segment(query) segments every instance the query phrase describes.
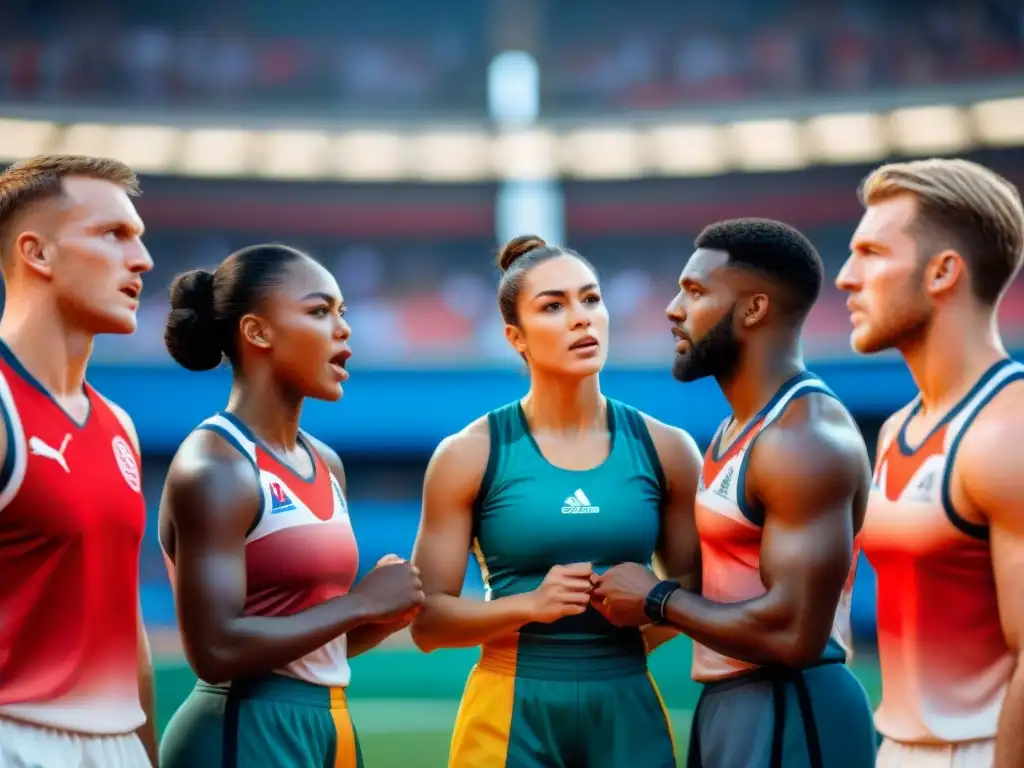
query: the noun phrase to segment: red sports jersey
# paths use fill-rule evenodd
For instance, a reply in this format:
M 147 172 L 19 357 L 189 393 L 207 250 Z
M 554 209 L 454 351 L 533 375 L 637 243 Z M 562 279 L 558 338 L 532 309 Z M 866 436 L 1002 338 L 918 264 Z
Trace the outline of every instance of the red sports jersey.
M 750 422 L 726 449 L 721 446 L 722 437 L 731 419 L 721 425 L 706 454 L 696 496 L 695 514 L 702 555 L 702 595 L 719 603 L 734 603 L 761 597 L 766 591 L 760 572 L 760 558 L 765 510 L 751 507 L 746 493 L 745 480 L 750 450 L 757 436 L 783 414 L 788 405 L 795 399 L 815 393 L 833 395 L 821 380 L 805 372 L 787 382 Z M 694 643 L 692 675 L 696 681 L 710 682 L 732 677 L 753 669 L 756 665 L 729 657 L 699 643 Z M 822 660 L 844 660 L 851 655 L 850 622 L 851 598 L 856 569 L 857 541 L 854 547 L 854 565 L 844 586 L 834 618 L 833 629 Z M 800 482 L 799 473 L 793 473 L 792 482 Z
M 137 673 L 138 563 L 146 516 L 138 457 L 120 419 L 99 394 L 85 385 L 91 408 L 83 424 L 76 423 L 0 341 L 0 397 L 7 440 L 7 454 L 0 473 L 0 679 L 0 715 L 64 730 L 101 734 L 132 732 L 146 721 L 138 695 Z
M 882 676 L 882 701 L 875 718 L 878 731 L 893 740 L 911 744 L 957 743 L 994 738 L 1006 691 L 1017 659 L 1008 646 L 1001 625 L 987 526 L 963 519 L 953 505 L 950 491 L 959 443 L 980 411 L 1006 384 L 1024 379 L 1024 365 L 1006 360 L 992 367 L 954 409 L 915 446 L 907 444 L 906 425 L 921 407 L 917 398 L 897 430 L 887 435 L 877 457 L 875 475 L 862 535 L 865 554 L 876 572 L 878 643 Z
M 247 591 L 244 614 L 259 616 L 291 615 L 348 593 L 358 571 L 358 549 L 349 518 L 347 505 L 339 484 L 322 458 L 302 435 L 299 443 L 309 451 L 313 467 L 311 477 L 303 477 L 275 457 L 242 422 L 230 413 L 220 413 L 204 421 L 198 428 L 216 432 L 226 439 L 251 461 L 257 474 L 262 498 L 256 519 L 245 540 Z M 286 665 L 279 673 L 324 686 L 345 687 L 350 682 L 346 637 L 342 635 L 313 652 Z M 173 565 L 168 558 L 168 566 L 174 583 Z

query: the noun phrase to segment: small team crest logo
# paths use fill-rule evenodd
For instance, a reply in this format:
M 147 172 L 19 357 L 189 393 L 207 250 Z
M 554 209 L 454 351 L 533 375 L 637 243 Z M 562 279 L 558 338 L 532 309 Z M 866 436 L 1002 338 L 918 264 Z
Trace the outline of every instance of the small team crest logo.
M 277 514 L 291 511 L 296 509 L 295 505 L 282 485 L 278 482 L 271 482 L 269 486 L 271 497 L 271 514 Z
M 141 482 L 139 468 L 132 448 L 122 436 L 115 436 L 112 441 L 112 447 L 116 462 L 125 481 L 133 491 L 139 492 L 141 488 Z

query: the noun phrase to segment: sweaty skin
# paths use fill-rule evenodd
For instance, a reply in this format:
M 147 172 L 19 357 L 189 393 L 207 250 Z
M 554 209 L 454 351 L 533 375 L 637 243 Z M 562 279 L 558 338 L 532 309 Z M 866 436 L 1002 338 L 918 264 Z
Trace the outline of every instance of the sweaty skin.
M 715 603 L 685 590 L 677 590 L 668 601 L 665 614 L 671 625 L 709 648 L 736 659 L 757 664 L 774 663 L 797 667 L 816 662 L 828 640 L 841 590 L 851 571 L 854 536 L 863 522 L 871 475 L 868 456 L 857 428 L 841 405 L 828 396 L 816 394 L 795 400 L 779 419 L 759 434 L 751 449 L 745 485 L 749 502 L 763 506 L 765 517 L 760 555 L 760 573 L 767 592 L 758 598 L 731 604 Z M 625 625 L 645 623 L 644 599 L 658 578 L 642 566 L 627 563 L 596 579 L 595 597 L 602 601 L 597 606 L 614 622 Z M 729 444 L 731 435 L 724 435 L 722 444 Z

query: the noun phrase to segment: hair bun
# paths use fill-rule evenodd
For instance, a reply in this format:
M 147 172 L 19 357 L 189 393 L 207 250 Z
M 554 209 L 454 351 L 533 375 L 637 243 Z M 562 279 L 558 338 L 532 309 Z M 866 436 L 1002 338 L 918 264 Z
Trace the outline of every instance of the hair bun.
M 546 247 L 547 243 L 537 235 L 521 235 L 509 241 L 500 251 L 497 258 L 497 265 L 503 272 L 508 270 L 518 259 L 535 249 Z
M 195 269 L 177 276 L 171 285 L 170 294 L 171 309 L 164 331 L 165 344 L 172 358 L 188 370 L 199 371 L 214 369 L 222 361 L 222 350 L 214 315 L 214 274 L 207 270 Z
M 170 290 L 170 304 L 173 309 L 189 309 L 205 315 L 212 314 L 213 304 L 213 293 L 214 273 L 204 269 L 193 269 L 179 275 L 172 282 Z

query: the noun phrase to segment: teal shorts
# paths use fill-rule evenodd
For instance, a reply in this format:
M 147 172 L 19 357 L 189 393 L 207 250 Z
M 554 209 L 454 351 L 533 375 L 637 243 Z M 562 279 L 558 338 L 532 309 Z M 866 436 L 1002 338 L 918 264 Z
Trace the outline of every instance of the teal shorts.
M 510 642 L 506 639 L 485 646 L 480 661 L 470 674 L 458 712 L 451 745 L 448 768 L 675 768 L 677 762 L 671 725 L 656 686 L 646 667 L 646 651 L 638 640 L 636 648 L 618 648 L 586 643 L 547 642 L 522 635 Z
M 160 764 L 162 768 L 258 768 L 264 766 L 279 768 L 362 768 L 362 758 L 343 689 L 315 685 L 279 675 L 233 682 L 224 686 L 213 686 L 199 682 L 169 722 L 160 744 Z

